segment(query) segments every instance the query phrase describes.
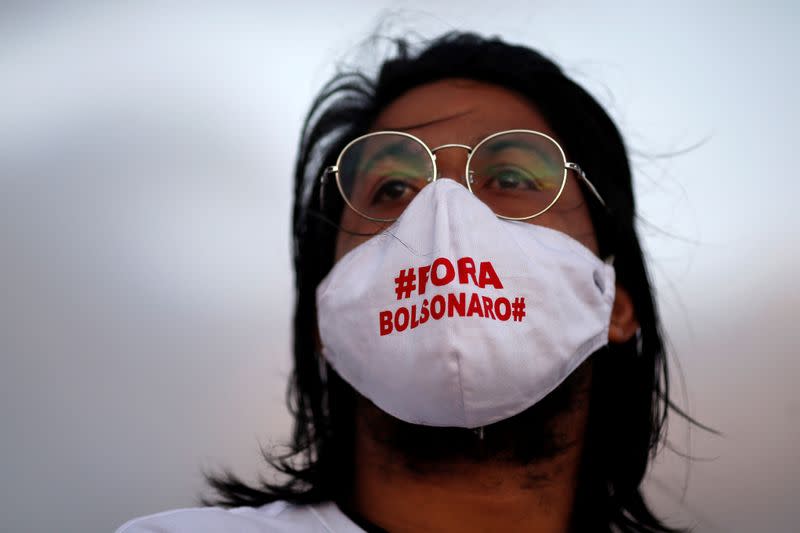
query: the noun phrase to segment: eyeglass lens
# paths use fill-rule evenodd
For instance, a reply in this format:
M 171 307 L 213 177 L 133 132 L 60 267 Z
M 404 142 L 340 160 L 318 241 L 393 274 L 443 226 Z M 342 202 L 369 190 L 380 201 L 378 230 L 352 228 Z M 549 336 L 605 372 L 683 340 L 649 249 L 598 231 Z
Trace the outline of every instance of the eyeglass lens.
M 473 152 L 469 165 L 471 191 L 498 215 L 511 218 L 524 218 L 539 214 L 555 202 L 561 190 L 565 177 L 564 158 L 558 146 L 546 137 L 532 133 L 512 132 L 495 136 L 481 143 Z M 433 162 L 426 148 L 417 139 L 394 133 L 386 133 L 365 137 L 353 143 L 342 153 L 339 163 L 339 182 L 342 192 L 350 205 L 362 215 L 379 219 L 396 219 L 424 186 L 428 184 L 434 172 Z

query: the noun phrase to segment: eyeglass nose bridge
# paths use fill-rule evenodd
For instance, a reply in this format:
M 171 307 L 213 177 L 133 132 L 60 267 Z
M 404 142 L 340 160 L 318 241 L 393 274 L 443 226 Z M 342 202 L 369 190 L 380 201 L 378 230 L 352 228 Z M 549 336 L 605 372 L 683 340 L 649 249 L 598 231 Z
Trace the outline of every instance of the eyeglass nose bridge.
M 441 150 L 447 148 L 460 148 L 467 151 L 467 167 L 469 166 L 469 162 L 473 149 L 474 148 L 467 145 L 455 143 L 450 143 L 435 147 L 430 150 L 431 154 L 436 162 L 436 153 Z M 428 184 L 439 178 L 438 173 L 438 167 L 434 176 L 428 178 Z M 465 177 L 469 184 L 473 183 L 472 173 L 470 170 Z

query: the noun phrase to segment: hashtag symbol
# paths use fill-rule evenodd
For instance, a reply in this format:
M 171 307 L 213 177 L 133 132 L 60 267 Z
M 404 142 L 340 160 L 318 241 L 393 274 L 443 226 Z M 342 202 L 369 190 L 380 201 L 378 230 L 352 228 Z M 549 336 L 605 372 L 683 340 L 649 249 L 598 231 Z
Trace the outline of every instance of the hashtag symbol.
M 522 321 L 522 318 L 526 316 L 525 309 L 525 301 L 524 297 L 517 297 L 512 304 L 512 317 L 514 321 Z
M 413 268 L 400 270 L 399 276 L 395 278 L 395 283 L 396 285 L 395 290 L 398 300 L 409 297 L 412 291 L 416 289 L 415 280 L 416 282 L 416 275 Z

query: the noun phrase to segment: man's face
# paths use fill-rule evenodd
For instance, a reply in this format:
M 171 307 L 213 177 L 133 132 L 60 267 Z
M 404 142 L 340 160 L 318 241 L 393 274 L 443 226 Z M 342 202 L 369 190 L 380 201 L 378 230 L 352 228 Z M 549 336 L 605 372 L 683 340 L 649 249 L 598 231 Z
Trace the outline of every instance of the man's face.
M 418 469 L 439 469 L 448 464 L 459 464 L 463 461 L 506 460 L 527 463 L 555 456 L 581 442 L 588 412 L 588 392 L 591 381 L 590 362 L 582 365 L 555 391 L 533 407 L 518 415 L 487 428 L 485 441 L 477 439 L 469 429 L 421 427 L 402 422 L 383 412 L 363 397 L 359 397 L 356 421 L 358 438 L 366 434 L 373 440 L 399 452 L 409 466 Z M 501 131 L 519 129 L 540 131 L 558 139 L 537 109 L 520 95 L 495 85 L 465 79 L 447 79 L 416 87 L 395 100 L 378 116 L 371 129 L 402 131 L 413 134 L 431 147 L 455 143 L 473 146 L 489 135 Z M 580 188 L 574 178 L 569 177 L 559 201 L 546 212 L 530 221 L 565 233 L 596 253 L 598 248 L 590 217 Z M 389 225 L 368 220 L 345 206 L 336 243 L 336 260 Z M 435 153 L 439 177 L 453 179 L 466 186 L 464 173 L 468 154 L 463 148 L 446 148 Z
M 408 132 L 419 138 L 431 148 L 447 144 L 475 145 L 490 134 L 513 129 L 525 129 L 543 132 L 557 139 L 554 133 L 536 108 L 520 95 L 498 86 L 476 81 L 460 79 L 446 79 L 417 87 L 405 93 L 380 113 L 372 127 L 372 131 L 388 130 Z M 584 199 L 575 179 L 570 177 L 558 202 L 543 214 L 528 221 L 562 231 L 597 253 L 597 243 Z M 368 220 L 346 207 L 341 218 L 341 227 L 348 231 L 340 231 L 337 238 L 335 260 L 339 259 L 349 251 L 369 238 L 362 234 L 374 234 L 389 225 Z M 468 154 L 463 148 L 447 148 L 436 152 L 438 173 L 441 178 L 454 179 L 466 186 L 464 173 Z

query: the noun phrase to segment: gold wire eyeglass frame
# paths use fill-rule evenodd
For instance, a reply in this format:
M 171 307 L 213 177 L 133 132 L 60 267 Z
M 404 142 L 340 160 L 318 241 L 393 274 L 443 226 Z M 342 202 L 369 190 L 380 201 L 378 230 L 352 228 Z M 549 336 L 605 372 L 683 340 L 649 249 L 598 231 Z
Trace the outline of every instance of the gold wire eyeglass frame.
M 336 165 L 327 167 L 323 172 L 321 179 L 323 190 L 328 181 L 328 176 L 334 174 L 338 190 L 348 207 L 365 219 L 378 222 L 393 222 L 398 218 L 376 218 L 363 213 L 352 204 L 345 193 L 342 186 L 339 171 L 341 164 L 342 158 L 351 146 L 367 138 L 385 135 L 397 135 L 409 138 L 421 145 L 431 160 L 432 166 L 432 176 L 427 178 L 427 182 L 431 183 L 439 179 L 436 163 L 436 152 L 446 148 L 461 148 L 466 150 L 468 154 L 465 170 L 465 180 L 470 193 L 475 194 L 472 189 L 473 179 L 470 164 L 473 154 L 485 143 L 499 136 L 520 133 L 532 134 L 544 138 L 557 147 L 563 163 L 563 173 L 561 185 L 554 199 L 545 207 L 538 212 L 526 217 L 509 217 L 495 213 L 498 218 L 517 221 L 526 221 L 541 215 L 551 208 L 559 199 L 563 192 L 569 169 L 575 172 L 605 209 L 606 204 L 602 197 L 577 163 L 567 161 L 565 153 L 559 143 L 547 134 L 532 130 L 514 129 L 495 133 L 486 137 L 473 147 L 461 144 L 444 144 L 431 149 L 419 138 L 409 133 L 397 131 L 382 131 L 372 132 L 358 137 L 347 144 L 342 150 L 337 158 Z

